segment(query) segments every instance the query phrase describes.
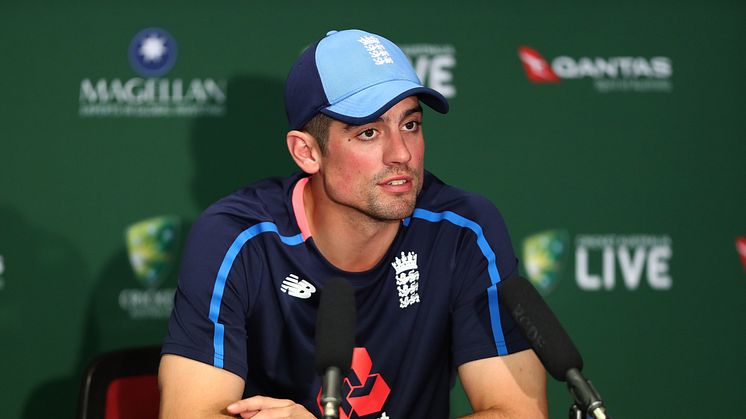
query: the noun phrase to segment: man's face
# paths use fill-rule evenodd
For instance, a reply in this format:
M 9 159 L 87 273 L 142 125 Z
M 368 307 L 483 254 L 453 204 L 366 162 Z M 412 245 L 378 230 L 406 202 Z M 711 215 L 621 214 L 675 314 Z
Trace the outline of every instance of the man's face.
M 412 214 L 418 193 L 422 188 L 424 165 L 424 139 L 421 126 L 422 110 L 416 97 L 408 97 L 391 108 L 377 120 L 361 126 L 348 125 L 335 120 L 330 124 L 327 151 L 322 158 L 320 169 L 327 197 L 334 203 L 355 210 L 376 220 L 400 220 Z

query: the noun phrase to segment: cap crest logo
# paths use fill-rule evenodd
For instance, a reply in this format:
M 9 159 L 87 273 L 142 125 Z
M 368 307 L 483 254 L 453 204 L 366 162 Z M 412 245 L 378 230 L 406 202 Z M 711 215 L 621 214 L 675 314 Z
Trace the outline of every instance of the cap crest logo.
M 357 40 L 364 46 L 371 57 L 373 61 L 376 65 L 390 64 L 394 64 L 393 59 L 378 38 L 374 36 L 363 36 Z

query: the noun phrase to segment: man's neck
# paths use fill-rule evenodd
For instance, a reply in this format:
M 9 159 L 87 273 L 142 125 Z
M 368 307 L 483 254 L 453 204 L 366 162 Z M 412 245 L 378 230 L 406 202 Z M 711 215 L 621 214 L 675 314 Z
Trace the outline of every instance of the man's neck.
M 374 219 L 355 209 L 330 201 L 322 191 L 314 188 L 324 188 L 318 180 L 315 184 L 312 178 L 306 186 L 303 194 L 305 211 L 312 237 L 316 246 L 324 257 L 332 264 L 339 269 L 350 272 L 360 272 L 373 268 L 384 256 L 395 238 L 401 222 L 397 220 L 383 221 Z

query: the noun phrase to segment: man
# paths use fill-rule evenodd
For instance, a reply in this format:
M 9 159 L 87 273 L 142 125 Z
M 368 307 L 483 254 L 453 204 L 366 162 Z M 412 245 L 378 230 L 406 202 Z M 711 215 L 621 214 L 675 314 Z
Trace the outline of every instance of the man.
M 423 87 L 402 51 L 385 38 L 358 30 L 332 31 L 301 54 L 289 74 L 285 91 L 286 109 L 292 130 L 286 135 L 289 152 L 303 173 L 287 178 L 262 181 L 222 199 L 208 209 L 193 228 L 183 258 L 183 264 L 160 369 L 162 418 L 252 417 L 257 418 L 311 418 L 319 415 L 320 380 L 314 370 L 314 330 L 320 291 L 332 276 L 348 279 L 355 290 L 357 325 L 352 371 L 344 381 L 341 418 L 448 418 L 448 395 L 457 371 L 477 418 L 546 418 L 545 372 L 508 315 L 498 304 L 495 284 L 518 269 L 508 235 L 498 211 L 485 199 L 446 185 L 424 170 L 423 103 L 444 114 L 449 109 L 446 100 L 436 91 Z

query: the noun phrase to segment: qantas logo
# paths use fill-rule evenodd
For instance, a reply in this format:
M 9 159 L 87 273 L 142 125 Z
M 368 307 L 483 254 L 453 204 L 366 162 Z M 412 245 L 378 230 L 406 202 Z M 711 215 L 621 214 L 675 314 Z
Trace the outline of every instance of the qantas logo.
M 746 270 L 746 236 L 742 237 L 737 237 L 736 240 L 736 247 L 741 259 L 741 261 L 743 265 L 745 270 Z
M 560 80 L 546 60 L 535 50 L 529 47 L 523 46 L 518 49 L 519 57 L 529 80 L 535 83 L 558 83 Z
M 559 56 L 550 60 L 546 59 L 536 50 L 528 46 L 519 46 L 518 55 L 525 71 L 528 80 L 536 84 L 547 84 L 558 83 L 563 80 L 584 79 L 591 78 L 595 87 L 599 92 L 627 91 L 642 92 L 667 92 L 672 90 L 673 65 L 671 58 L 664 56 L 645 57 L 641 56 L 583 57 Z

